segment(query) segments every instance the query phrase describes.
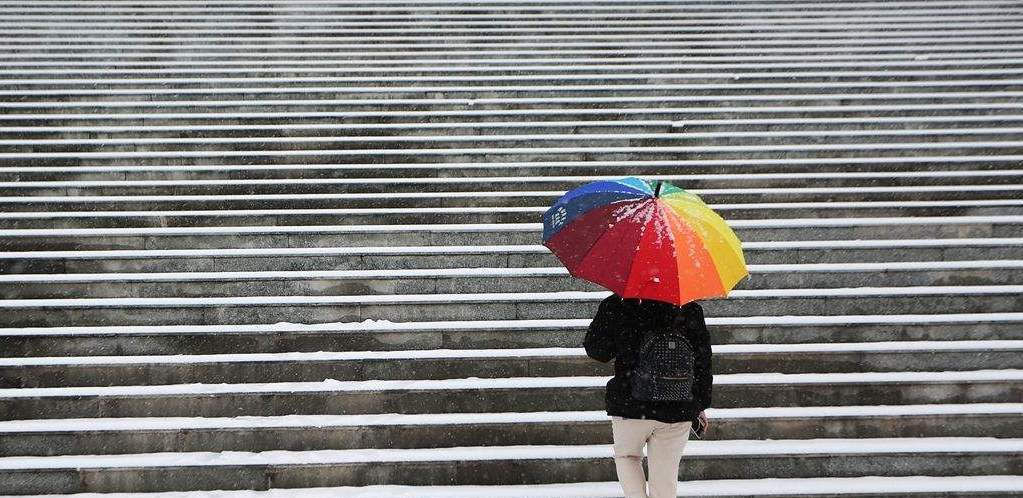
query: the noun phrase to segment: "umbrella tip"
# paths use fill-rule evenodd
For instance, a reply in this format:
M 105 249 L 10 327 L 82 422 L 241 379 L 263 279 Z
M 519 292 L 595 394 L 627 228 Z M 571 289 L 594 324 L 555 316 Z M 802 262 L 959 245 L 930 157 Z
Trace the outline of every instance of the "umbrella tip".
M 656 183 L 655 188 L 655 193 L 654 198 L 659 197 L 660 192 L 662 187 L 662 181 L 658 180 Z

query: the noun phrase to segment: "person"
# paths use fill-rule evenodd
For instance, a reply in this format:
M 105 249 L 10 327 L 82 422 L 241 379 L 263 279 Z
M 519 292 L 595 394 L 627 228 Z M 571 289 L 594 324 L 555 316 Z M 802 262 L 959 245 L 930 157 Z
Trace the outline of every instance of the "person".
M 624 299 L 615 293 L 601 302 L 585 336 L 584 347 L 588 356 L 602 362 L 614 361 L 614 375 L 607 384 L 605 394 L 606 411 L 612 419 L 614 459 L 618 477 L 626 498 L 676 498 L 680 460 L 691 429 L 700 428 L 698 435 L 710 425 L 704 410 L 711 405 L 713 379 L 711 369 L 711 346 L 701 306 L 694 301 L 682 306 L 652 300 Z M 683 334 L 691 347 L 693 362 L 693 383 L 691 401 L 642 401 L 633 398 L 629 377 L 637 361 L 641 342 L 649 330 L 669 330 Z M 643 446 L 647 446 L 647 464 L 649 472 L 649 495 L 642 466 Z

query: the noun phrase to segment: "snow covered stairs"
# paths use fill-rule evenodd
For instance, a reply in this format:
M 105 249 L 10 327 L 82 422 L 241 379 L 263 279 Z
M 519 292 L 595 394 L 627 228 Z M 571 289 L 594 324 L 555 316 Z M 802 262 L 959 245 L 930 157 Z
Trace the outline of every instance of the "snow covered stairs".
M 578 346 L 601 291 L 570 279 L 538 242 L 540 212 L 565 189 L 602 177 L 641 175 L 667 179 L 696 191 L 730 219 L 744 241 L 753 277 L 730 300 L 706 303 L 716 346 L 715 429 L 708 440 L 689 442 L 680 491 L 690 496 L 1017 496 L 1023 494 L 1023 171 L 1022 10 L 1012 1 L 797 1 L 551 0 L 251 2 L 244 0 L 0 3 L 0 494 L 253 489 L 271 496 L 617 496 L 600 393 L 609 367 L 586 360 Z

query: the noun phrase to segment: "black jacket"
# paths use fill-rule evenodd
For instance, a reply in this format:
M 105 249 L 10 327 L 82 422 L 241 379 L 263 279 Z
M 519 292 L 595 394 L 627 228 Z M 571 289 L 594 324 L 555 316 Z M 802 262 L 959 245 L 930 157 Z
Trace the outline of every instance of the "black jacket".
M 587 353 L 593 359 L 604 362 L 614 359 L 614 377 L 608 382 L 605 397 L 607 413 L 614 416 L 639 419 L 652 419 L 668 423 L 695 420 L 700 412 L 710 406 L 713 379 L 711 369 L 711 347 L 702 309 L 697 303 L 693 302 L 680 307 L 667 303 L 649 300 L 624 299 L 614 294 L 602 301 L 585 337 L 584 346 Z M 690 402 L 641 402 L 632 398 L 628 374 L 636 361 L 644 331 L 666 327 L 684 333 L 694 349 L 694 400 Z

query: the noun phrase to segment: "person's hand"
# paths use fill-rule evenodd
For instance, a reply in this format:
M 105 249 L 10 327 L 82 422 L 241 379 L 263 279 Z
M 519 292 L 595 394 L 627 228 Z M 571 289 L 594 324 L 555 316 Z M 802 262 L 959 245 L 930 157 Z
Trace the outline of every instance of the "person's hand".
M 699 413 L 698 417 L 699 421 L 703 426 L 705 431 L 709 430 L 709 420 L 706 414 L 705 410 Z

